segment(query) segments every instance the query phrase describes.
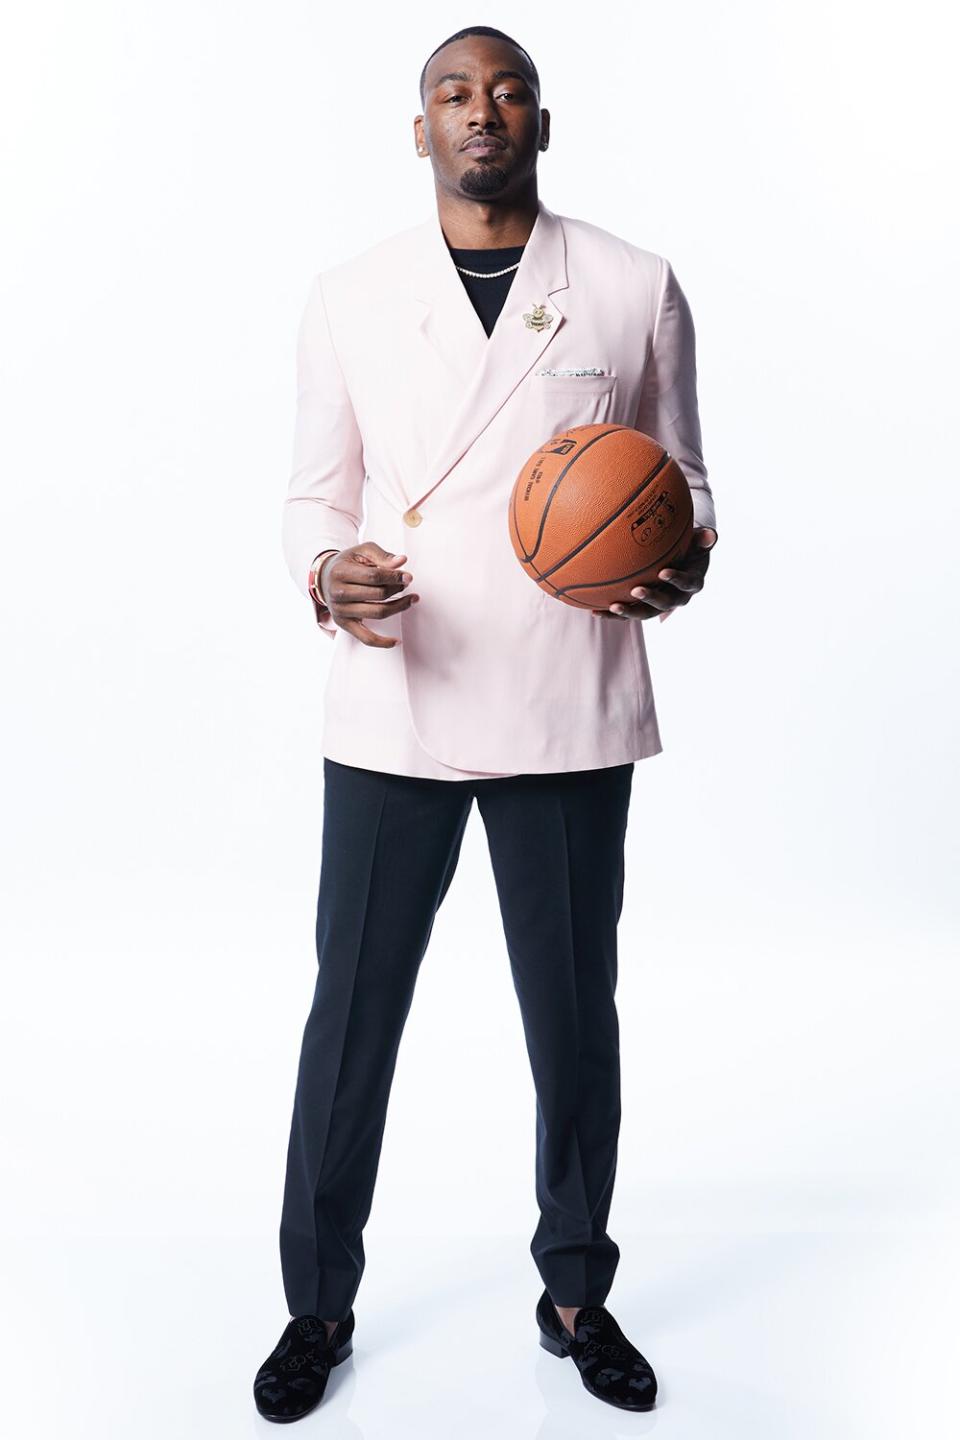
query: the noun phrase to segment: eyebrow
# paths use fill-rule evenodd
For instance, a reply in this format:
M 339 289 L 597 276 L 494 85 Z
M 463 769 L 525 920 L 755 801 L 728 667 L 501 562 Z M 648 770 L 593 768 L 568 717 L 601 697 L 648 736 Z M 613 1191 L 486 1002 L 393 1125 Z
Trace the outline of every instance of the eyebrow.
M 521 72 L 509 69 L 502 69 L 494 72 L 491 78 L 494 83 L 506 78 L 514 78 L 520 80 L 529 87 L 530 83 L 529 78 Z M 450 72 L 438 77 L 431 88 L 437 88 L 445 81 L 459 81 L 468 82 L 472 77 L 468 72 Z

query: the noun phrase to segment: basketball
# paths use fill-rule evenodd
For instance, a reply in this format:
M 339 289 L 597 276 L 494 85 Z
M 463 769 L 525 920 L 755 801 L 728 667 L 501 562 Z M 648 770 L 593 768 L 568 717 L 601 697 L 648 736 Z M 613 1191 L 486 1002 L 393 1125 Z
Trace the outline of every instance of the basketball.
M 513 486 L 508 513 L 510 540 L 522 568 L 548 595 L 580 609 L 605 608 L 615 602 L 637 604 L 630 592 L 633 586 L 657 582 L 658 571 L 679 561 L 691 545 L 693 526 L 693 503 L 686 477 L 676 461 L 657 440 L 627 425 L 590 424 L 572 427 L 548 439 L 524 464 Z

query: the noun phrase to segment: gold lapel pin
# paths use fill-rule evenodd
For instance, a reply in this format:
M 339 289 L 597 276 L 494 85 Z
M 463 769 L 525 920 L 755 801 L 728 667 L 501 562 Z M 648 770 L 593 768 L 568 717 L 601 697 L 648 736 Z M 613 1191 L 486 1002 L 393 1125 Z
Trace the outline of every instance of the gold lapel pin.
M 546 311 L 545 303 L 532 302 L 532 312 L 522 314 L 526 327 L 539 332 L 551 325 L 554 317 L 551 313 Z

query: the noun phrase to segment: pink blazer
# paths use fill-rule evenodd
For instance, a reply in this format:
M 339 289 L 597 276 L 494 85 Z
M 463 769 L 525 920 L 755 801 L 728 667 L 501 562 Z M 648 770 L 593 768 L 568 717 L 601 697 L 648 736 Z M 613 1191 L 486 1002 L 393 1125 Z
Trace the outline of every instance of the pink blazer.
M 523 573 L 512 551 L 507 529 L 507 501 L 520 466 L 545 438 L 570 425 L 614 421 L 655 436 L 678 461 L 692 490 L 695 526 L 717 524 L 702 453 L 696 386 L 695 335 L 690 310 L 668 261 L 586 221 L 553 214 L 542 202 L 503 309 L 489 340 L 448 252 L 437 213 L 313 278 L 297 344 L 298 396 L 292 471 L 283 507 L 282 544 L 291 577 L 307 597 L 310 564 L 321 551 L 373 539 L 389 551 L 406 554 L 420 603 L 369 625 L 403 642 L 389 650 L 368 647 L 321 615 L 321 628 L 336 640 L 325 694 L 327 752 L 372 767 L 389 753 L 390 702 L 402 707 L 422 748 L 443 764 L 474 772 L 514 773 L 601 767 L 643 758 L 661 749 L 642 622 L 604 619 L 553 600 Z M 550 323 L 538 331 L 524 321 L 541 304 Z M 556 376 L 541 371 L 598 367 L 600 375 Z

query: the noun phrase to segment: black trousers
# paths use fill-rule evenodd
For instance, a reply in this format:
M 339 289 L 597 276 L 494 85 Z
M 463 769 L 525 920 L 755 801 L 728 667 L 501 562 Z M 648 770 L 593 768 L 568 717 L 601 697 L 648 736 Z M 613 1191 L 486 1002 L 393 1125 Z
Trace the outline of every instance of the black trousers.
M 369 1217 L 399 1043 L 435 917 L 451 882 L 474 797 L 483 819 L 536 1095 L 536 1197 L 541 1215 L 529 1247 L 547 1291 L 558 1306 L 603 1305 L 621 1253 L 606 1229 L 613 1188 L 621 1114 L 618 1016 L 614 997 L 617 975 L 617 927 L 623 903 L 625 836 L 634 762 L 607 768 L 460 782 L 404 777 L 325 760 L 322 849 L 317 921 L 318 980 L 303 1035 L 289 1142 L 280 1231 L 282 1276 L 290 1315 L 342 1319 L 354 1302 L 364 1268 L 363 1229 Z

